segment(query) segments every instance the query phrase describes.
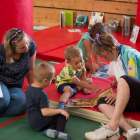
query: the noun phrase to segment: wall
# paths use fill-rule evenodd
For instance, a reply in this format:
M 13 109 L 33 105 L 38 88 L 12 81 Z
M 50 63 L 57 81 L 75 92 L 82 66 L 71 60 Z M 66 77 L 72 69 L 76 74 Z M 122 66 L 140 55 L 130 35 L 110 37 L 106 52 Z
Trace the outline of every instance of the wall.
M 131 17 L 131 23 L 130 27 L 132 28 L 134 24 L 136 24 L 137 3 L 137 0 L 115 0 L 111 1 L 95 0 L 33 0 L 34 20 L 34 25 L 39 25 L 52 27 L 53 26 L 60 25 L 60 11 L 62 10 L 66 10 L 73 11 L 73 15 L 74 23 L 78 14 L 88 15 L 86 26 L 88 26 L 91 14 L 92 11 L 99 12 L 103 12 L 105 13 L 103 21 L 104 23 L 108 23 L 108 21 L 110 17 L 120 19 L 121 21 L 119 26 L 119 30 L 121 30 L 122 22 L 122 15 L 125 15 Z

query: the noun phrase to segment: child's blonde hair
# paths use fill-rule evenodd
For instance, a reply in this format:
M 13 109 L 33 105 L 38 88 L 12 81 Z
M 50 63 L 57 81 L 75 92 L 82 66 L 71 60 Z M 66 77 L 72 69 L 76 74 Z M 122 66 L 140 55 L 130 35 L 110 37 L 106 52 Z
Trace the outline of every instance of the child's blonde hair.
M 82 52 L 82 50 L 76 46 L 72 45 L 70 46 L 65 50 L 64 55 L 66 60 L 69 61 L 72 59 L 70 58 L 75 58 L 83 55 Z
M 100 34 L 96 34 L 96 36 L 94 44 L 92 46 L 92 50 L 96 55 L 100 55 L 101 53 L 105 51 L 110 52 L 111 52 L 114 46 L 116 48 L 116 50 L 120 50 L 119 49 L 120 44 L 111 34 L 106 33 L 99 35 Z
M 47 63 L 43 62 L 44 63 L 40 63 L 36 68 L 34 74 L 34 78 L 37 82 L 41 82 L 45 79 L 50 80 L 51 77 L 52 79 L 52 74 L 56 73 L 55 72 L 55 71 L 54 67 Z

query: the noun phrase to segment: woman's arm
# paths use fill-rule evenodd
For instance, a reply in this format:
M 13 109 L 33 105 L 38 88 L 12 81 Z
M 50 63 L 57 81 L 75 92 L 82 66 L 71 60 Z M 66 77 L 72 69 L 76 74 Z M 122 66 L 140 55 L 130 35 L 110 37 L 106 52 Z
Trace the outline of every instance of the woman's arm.
M 30 66 L 29 71 L 27 75 L 28 84 L 30 85 L 31 84 L 34 82 L 34 77 L 35 63 L 36 53 L 36 51 L 32 57 L 30 57 Z

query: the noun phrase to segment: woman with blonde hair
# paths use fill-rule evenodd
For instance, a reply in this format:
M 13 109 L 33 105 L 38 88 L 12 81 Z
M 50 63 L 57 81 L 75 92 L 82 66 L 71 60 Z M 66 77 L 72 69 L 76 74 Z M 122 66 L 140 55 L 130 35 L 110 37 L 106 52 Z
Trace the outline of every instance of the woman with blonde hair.
M 19 29 L 14 28 L 10 30 L 5 34 L 3 44 L 0 44 L 0 86 L 2 94 L 2 96 L 0 99 L 0 117 L 5 116 L 11 116 L 20 115 L 26 112 L 26 99 L 24 94 L 21 88 L 23 84 L 24 78 L 27 77 L 28 82 L 29 86 L 34 81 L 33 74 L 34 76 L 35 63 L 34 65 L 36 54 L 36 50 L 37 48 L 35 43 L 33 39 L 29 38 L 26 33 L 24 33 L 22 29 L 18 28 Z

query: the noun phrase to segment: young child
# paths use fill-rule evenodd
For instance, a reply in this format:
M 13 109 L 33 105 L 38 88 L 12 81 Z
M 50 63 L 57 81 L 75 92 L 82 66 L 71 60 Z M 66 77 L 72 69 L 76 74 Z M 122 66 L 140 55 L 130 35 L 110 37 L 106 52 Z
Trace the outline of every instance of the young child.
M 48 136 L 48 137 L 55 138 L 63 139 L 67 140 L 71 140 L 71 138 L 68 134 L 64 133 L 63 134 L 66 122 L 69 117 L 69 114 L 65 111 L 61 109 L 50 109 L 49 106 L 49 101 L 48 96 L 43 89 L 44 88 L 49 86 L 50 85 L 55 72 L 55 69 L 50 65 L 46 63 L 40 63 L 36 68 L 34 74 L 34 83 L 29 86 L 26 92 L 27 105 L 28 117 L 29 123 L 32 128 L 36 131 L 39 131 L 44 130 L 44 134 Z
M 79 91 L 83 90 L 83 93 L 88 94 L 92 93 L 86 89 L 88 88 L 91 89 L 95 92 L 97 92 L 101 90 L 101 88 L 96 86 L 92 85 L 92 79 L 90 78 L 86 78 L 86 74 L 85 63 L 83 60 L 82 52 L 81 49 L 76 46 L 72 45 L 73 46 L 68 47 L 65 51 L 64 55 L 66 60 L 67 65 L 63 68 L 60 74 L 57 79 L 56 84 L 56 88 L 57 86 L 58 91 L 62 93 L 62 96 L 60 97 L 59 104 L 57 108 L 59 108 L 64 109 L 65 105 L 65 104 L 69 98 L 76 95 L 77 93 L 77 91 Z M 81 78 L 80 80 L 78 79 Z
M 85 62 L 85 66 L 87 70 L 89 70 L 88 76 L 91 77 L 94 73 L 95 75 L 95 72 L 99 70 L 102 65 L 105 65 L 105 63 L 101 62 L 98 60 L 98 56 L 94 54 L 94 51 L 93 54 L 96 62 L 93 62 L 92 57 L 92 50 L 91 52 L 92 45 L 94 42 L 94 38 L 95 38 L 97 33 L 101 34 L 102 33 L 110 33 L 110 31 L 108 27 L 108 26 L 103 23 L 99 22 L 100 23 L 97 23 L 91 27 L 91 28 L 88 32 L 83 35 L 77 45 L 80 49 L 81 48 L 83 54 L 83 58 Z

